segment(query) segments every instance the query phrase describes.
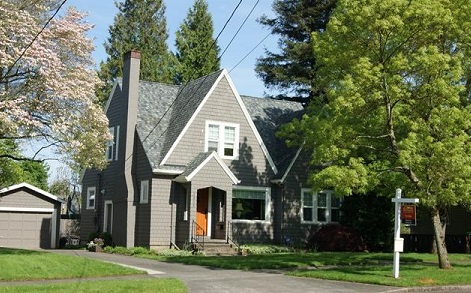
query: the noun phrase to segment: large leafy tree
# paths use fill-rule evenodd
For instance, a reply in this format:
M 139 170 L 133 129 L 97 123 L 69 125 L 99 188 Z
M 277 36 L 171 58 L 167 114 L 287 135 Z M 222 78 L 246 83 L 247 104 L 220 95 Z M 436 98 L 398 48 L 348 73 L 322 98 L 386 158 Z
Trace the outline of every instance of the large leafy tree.
M 9 157 L 0 157 L 0 189 L 6 187 L 23 182 L 26 182 L 43 189 L 47 191 L 48 167 L 44 162 L 33 161 L 25 159 L 26 160 L 16 160 Z M 0 152 L 10 154 L 13 156 L 21 156 L 21 153 L 16 143 L 12 140 L 0 140 Z
M 187 16 L 176 33 L 176 55 L 178 62 L 178 66 L 176 78 L 177 83 L 184 83 L 218 70 L 220 67 L 220 61 L 218 57 L 219 52 L 219 48 L 213 38 L 213 24 L 212 17 L 208 10 L 208 5 L 206 0 L 195 0 L 193 7 L 189 9 Z
M 61 17 L 53 17 L 54 8 L 58 5 L 59 1 L 36 1 L 26 0 L 22 1 L 0 1 L 0 18 L 2 23 L 0 29 L 0 140 L 13 140 L 20 145 L 25 141 L 38 138 L 44 144 L 33 151 L 39 151 L 48 147 L 54 147 L 55 152 L 84 167 L 102 167 L 107 163 L 103 155 L 106 141 L 109 137 L 107 126 L 108 122 L 102 110 L 94 102 L 94 89 L 99 80 L 93 68 L 91 53 L 94 49 L 92 41 L 85 36 L 87 32 L 92 26 L 83 21 L 84 14 L 71 8 Z M 6 158 L 24 160 L 24 156 L 0 150 L 0 158 Z
M 175 58 L 168 48 L 166 41 L 168 37 L 165 15 L 165 6 L 162 0 L 126 0 L 123 2 L 115 2 L 119 11 L 109 29 L 109 37 L 104 45 L 106 52 L 108 56 L 106 61 L 100 64 L 99 76 L 104 84 L 96 90 L 101 103 L 104 103 L 110 94 L 112 85 L 116 78 L 122 76 L 123 60 L 123 55 L 130 50 L 140 50 L 142 58 L 141 63 L 140 78 L 144 80 L 168 83 L 173 82 L 175 67 Z
M 279 36 L 279 52 L 273 52 L 266 50 L 265 55 L 257 60 L 256 69 L 257 74 L 269 89 L 281 91 L 279 98 L 299 100 L 306 103 L 315 97 L 322 97 L 323 89 L 317 86 L 317 65 L 316 56 L 312 49 L 311 33 L 316 32 L 324 32 L 337 0 L 275 0 L 273 4 L 274 18 L 264 16 L 260 18 L 259 22 L 270 29 L 272 33 Z
M 327 90 L 327 105 L 312 103 L 305 117 L 286 126 L 283 132 L 290 143 L 296 143 L 300 134 L 312 152 L 312 164 L 327 166 L 322 171 L 312 174 L 311 180 L 315 188 L 333 187 L 339 194 L 364 193 L 370 190 L 382 190 L 388 194 L 394 194 L 394 188 L 402 187 L 406 195 L 419 198 L 421 207 L 427 210 L 432 220 L 440 268 L 450 268 L 445 241 L 444 211 L 453 205 L 471 205 L 471 109 L 469 104 L 471 73 L 471 2 L 467 0 L 374 0 L 346 1 L 340 0 L 324 34 L 314 34 L 314 52 L 320 65 L 320 81 Z

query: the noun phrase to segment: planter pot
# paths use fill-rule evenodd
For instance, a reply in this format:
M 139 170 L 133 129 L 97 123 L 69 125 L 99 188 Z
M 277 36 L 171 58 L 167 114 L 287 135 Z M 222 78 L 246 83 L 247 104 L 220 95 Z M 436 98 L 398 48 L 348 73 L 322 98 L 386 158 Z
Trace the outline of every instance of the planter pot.
M 96 247 L 91 247 L 89 250 L 89 251 L 94 252 L 103 252 L 103 247 L 99 246 L 94 246 Z

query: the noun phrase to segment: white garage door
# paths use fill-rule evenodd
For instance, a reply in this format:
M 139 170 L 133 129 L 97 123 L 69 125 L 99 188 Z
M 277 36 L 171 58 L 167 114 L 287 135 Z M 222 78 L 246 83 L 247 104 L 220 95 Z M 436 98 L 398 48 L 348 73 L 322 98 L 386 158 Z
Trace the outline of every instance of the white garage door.
M 52 213 L 6 212 L 0 210 L 0 246 L 6 247 L 32 249 L 43 248 L 51 248 L 51 227 Z

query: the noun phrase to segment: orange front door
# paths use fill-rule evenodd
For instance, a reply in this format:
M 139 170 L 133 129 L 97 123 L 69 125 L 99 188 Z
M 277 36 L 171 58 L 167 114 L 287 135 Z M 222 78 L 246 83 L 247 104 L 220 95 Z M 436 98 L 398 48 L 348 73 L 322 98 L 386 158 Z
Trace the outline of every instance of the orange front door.
M 207 235 L 207 224 L 208 208 L 208 204 L 209 190 L 207 187 L 206 189 L 202 189 L 198 190 L 197 195 L 197 206 L 196 221 L 197 225 L 196 230 L 196 235 L 201 236 Z

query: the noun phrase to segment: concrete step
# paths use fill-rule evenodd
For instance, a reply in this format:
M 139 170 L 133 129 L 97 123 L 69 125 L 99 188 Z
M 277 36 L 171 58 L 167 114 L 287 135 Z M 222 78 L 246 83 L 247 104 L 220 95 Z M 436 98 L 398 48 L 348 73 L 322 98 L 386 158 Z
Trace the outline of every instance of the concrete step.
M 226 256 L 233 255 L 237 255 L 238 253 L 237 249 L 230 244 L 229 244 L 224 240 L 216 240 L 212 239 L 204 242 L 204 250 L 203 250 L 205 255 L 211 256 L 228 255 Z M 199 244 L 202 246 L 202 243 Z

